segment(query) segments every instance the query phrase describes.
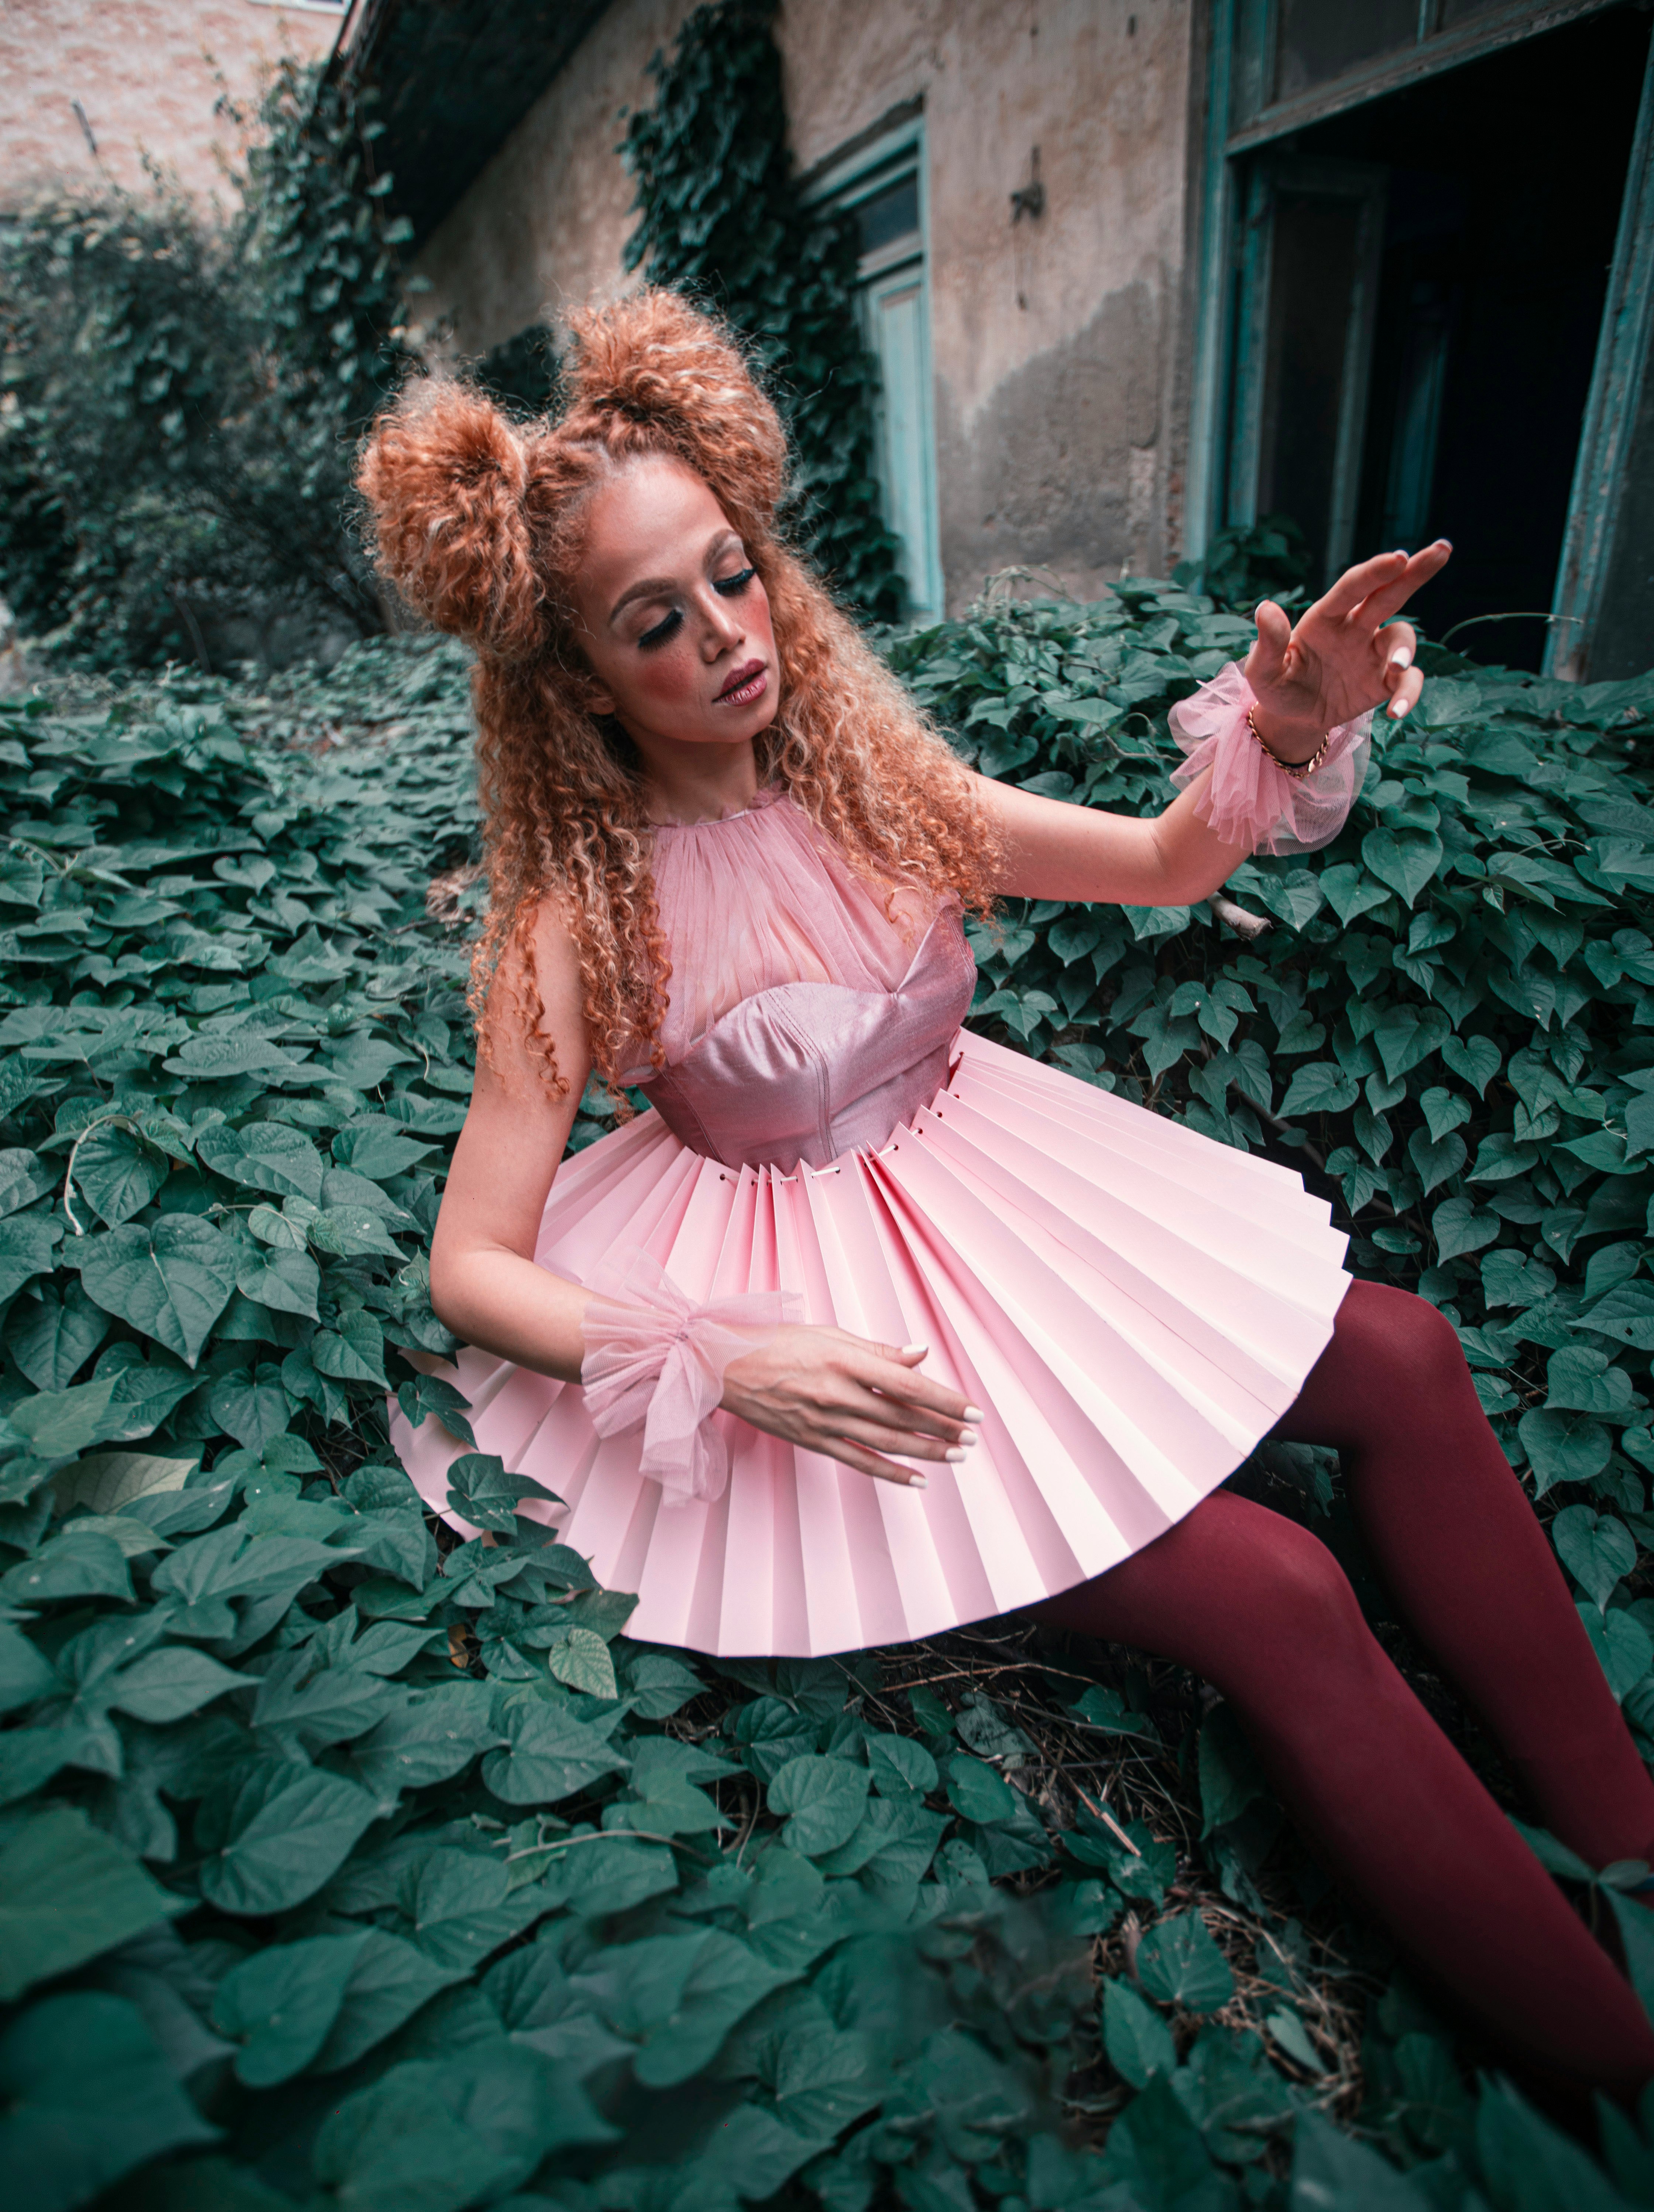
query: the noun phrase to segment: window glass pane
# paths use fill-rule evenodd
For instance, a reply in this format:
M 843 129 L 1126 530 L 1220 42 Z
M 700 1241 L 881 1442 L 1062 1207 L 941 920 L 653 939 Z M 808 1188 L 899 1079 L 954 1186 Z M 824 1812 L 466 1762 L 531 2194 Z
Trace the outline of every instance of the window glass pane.
M 1447 28 L 1463 21 L 1508 5 L 1508 0 L 1445 0 L 1441 13 L 1441 27 Z
M 1299 521 L 1309 542 L 1318 575 L 1326 550 L 1355 276 L 1360 208 L 1354 198 L 1283 191 L 1276 198 L 1267 349 L 1264 411 L 1261 429 L 1257 500 L 1258 514 L 1285 513 Z
M 864 256 L 878 251 L 918 229 L 918 172 L 914 172 L 883 187 L 857 204 L 854 210 L 858 224 L 860 252 Z
M 899 278 L 873 286 L 869 300 L 873 340 L 881 371 L 881 458 L 886 521 L 901 544 L 901 564 L 913 617 L 940 614 L 941 609 L 929 605 L 932 556 L 926 462 L 930 440 L 928 397 L 924 386 L 924 299 L 921 283 Z
M 1282 0 L 1277 58 L 1275 98 L 1283 99 L 1336 78 L 1360 64 L 1386 53 L 1408 48 L 1416 42 L 1419 15 L 1417 0 Z

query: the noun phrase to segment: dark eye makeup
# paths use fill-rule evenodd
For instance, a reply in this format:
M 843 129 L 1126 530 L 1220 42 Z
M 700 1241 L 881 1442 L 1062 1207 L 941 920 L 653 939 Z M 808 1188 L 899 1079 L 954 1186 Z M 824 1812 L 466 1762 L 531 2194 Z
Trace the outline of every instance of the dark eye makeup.
M 639 649 L 647 651 L 663 645 L 674 635 L 683 619 L 682 611 L 675 608 L 658 623 L 639 636 L 636 642 Z M 743 592 L 757 574 L 754 566 L 748 565 L 728 576 L 713 580 L 713 589 L 724 598 L 734 598 Z

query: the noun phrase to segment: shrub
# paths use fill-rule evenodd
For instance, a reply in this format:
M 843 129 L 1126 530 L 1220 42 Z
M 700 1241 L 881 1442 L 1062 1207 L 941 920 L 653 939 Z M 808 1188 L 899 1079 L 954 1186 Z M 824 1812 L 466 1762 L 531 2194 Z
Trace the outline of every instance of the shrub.
M 274 76 L 257 112 L 235 221 L 220 234 L 157 177 L 148 195 L 55 201 L 9 219 L 0 235 L 0 336 L 4 346 L 6 404 L 0 419 L 0 585 L 24 626 L 72 659 L 104 669 L 209 659 L 227 620 L 264 622 L 276 607 L 304 624 L 367 632 L 383 627 L 380 601 L 352 531 L 348 500 L 354 441 L 403 365 L 401 246 L 409 228 L 383 212 L 390 178 L 373 175 L 371 104 L 290 64 Z

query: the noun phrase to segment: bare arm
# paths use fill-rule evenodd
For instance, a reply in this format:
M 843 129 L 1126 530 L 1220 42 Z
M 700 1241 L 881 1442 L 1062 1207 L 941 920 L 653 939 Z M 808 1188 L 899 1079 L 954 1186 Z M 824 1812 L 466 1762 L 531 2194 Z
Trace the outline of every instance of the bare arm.
M 590 1295 L 579 1286 L 536 1265 L 533 1256 L 542 1217 L 590 1069 L 575 946 L 548 903 L 536 927 L 535 949 L 547 1034 L 555 1041 L 558 1066 L 569 1087 L 560 1097 L 552 1094 L 512 1005 L 513 969 L 497 978 L 488 1015 L 494 1065 L 480 1054 L 471 1103 L 453 1157 L 433 1245 L 430 1294 L 438 1317 L 463 1340 L 563 1381 L 578 1381 L 584 1352 L 583 1316 Z
M 1257 637 L 1244 666 L 1257 701 L 1256 725 L 1263 740 L 1283 761 L 1307 761 L 1325 734 L 1388 696 L 1390 715 L 1399 720 L 1415 703 L 1422 686 L 1413 629 L 1390 618 L 1448 559 L 1451 548 L 1441 540 L 1416 555 L 1381 555 L 1351 569 L 1293 626 L 1282 609 L 1266 600 L 1257 611 Z M 1206 777 L 1202 775 L 1157 817 L 1135 818 L 1051 799 L 983 778 L 979 794 L 1005 854 L 1000 887 L 1005 894 L 1043 899 L 1145 905 L 1193 905 L 1220 889 L 1251 848 L 1223 842 L 1200 817 Z

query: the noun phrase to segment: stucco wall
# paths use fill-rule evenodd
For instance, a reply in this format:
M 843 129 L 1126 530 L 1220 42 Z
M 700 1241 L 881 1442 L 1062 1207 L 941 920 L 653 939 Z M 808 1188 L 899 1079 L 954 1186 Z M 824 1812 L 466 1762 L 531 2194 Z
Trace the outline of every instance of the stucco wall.
M 635 221 L 630 212 L 636 188 L 617 151 L 629 110 L 650 105 L 654 88 L 646 69 L 653 54 L 669 46 L 698 0 L 615 0 L 557 78 L 427 245 L 417 264 L 433 289 L 418 302 L 421 321 L 439 330 L 440 343 L 469 356 L 482 352 L 539 318 L 555 323 L 568 308 L 614 296 L 635 280 L 623 272 L 621 256 Z
M 0 0 L 0 204 L 18 204 L 55 185 L 90 191 L 109 179 L 127 187 L 142 187 L 146 151 L 199 199 L 223 197 L 223 161 L 235 152 L 234 133 L 213 112 L 222 89 L 241 100 L 255 95 L 263 70 L 284 53 L 307 58 L 329 51 L 339 24 L 336 13 L 254 5 L 254 0 Z M 71 103 L 79 100 L 98 149 L 94 157 Z
M 1177 555 L 1178 368 L 1182 355 L 1191 0 L 785 0 L 777 24 L 797 160 L 808 173 L 906 101 L 923 101 L 928 161 L 932 344 L 942 550 L 950 606 L 970 599 L 991 571 L 1015 563 L 1048 568 L 1070 588 L 1088 592 L 1123 569 L 1162 571 Z M 615 152 L 623 108 L 649 100 L 648 58 L 674 35 L 693 0 L 618 0 L 428 246 L 421 264 L 434 287 L 421 312 L 447 316 L 461 350 L 480 351 L 541 313 L 620 289 L 633 187 Z M 1046 206 L 1040 218 L 1013 223 L 1010 192 L 1029 182 L 1036 145 Z

